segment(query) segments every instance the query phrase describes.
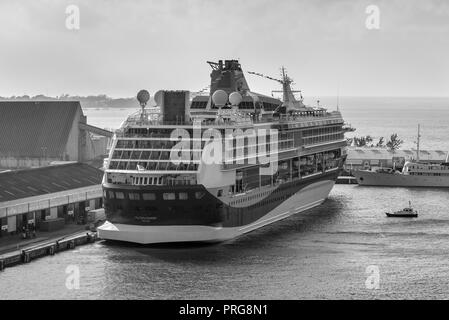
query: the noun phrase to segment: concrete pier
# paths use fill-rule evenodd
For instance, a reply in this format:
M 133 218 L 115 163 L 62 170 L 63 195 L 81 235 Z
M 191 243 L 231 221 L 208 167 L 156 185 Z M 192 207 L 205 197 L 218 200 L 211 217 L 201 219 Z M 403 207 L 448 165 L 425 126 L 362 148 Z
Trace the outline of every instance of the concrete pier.
M 357 181 L 355 177 L 351 176 L 339 176 L 337 179 L 336 184 L 357 184 Z
M 96 232 L 86 232 L 42 243 L 27 247 L 23 249 L 0 255 L 0 271 L 3 271 L 5 268 L 14 266 L 19 264 L 31 262 L 33 260 L 50 255 L 53 255 L 63 251 L 73 249 L 78 246 L 95 242 L 98 238 Z

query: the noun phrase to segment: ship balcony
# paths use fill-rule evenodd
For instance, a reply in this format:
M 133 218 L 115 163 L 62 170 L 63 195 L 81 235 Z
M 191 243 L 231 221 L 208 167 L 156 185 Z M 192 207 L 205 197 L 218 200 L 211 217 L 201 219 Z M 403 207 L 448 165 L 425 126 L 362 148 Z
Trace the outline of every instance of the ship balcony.
M 249 127 L 258 124 L 269 124 L 273 123 L 292 124 L 298 127 L 316 126 L 334 124 L 343 124 L 344 121 L 339 111 L 328 112 L 321 110 L 316 110 L 312 111 L 302 111 L 291 114 L 281 115 L 277 117 L 259 119 L 253 116 L 248 113 L 246 118 L 243 118 L 238 121 L 234 121 L 227 119 L 217 123 L 214 119 L 188 120 L 181 117 L 175 121 L 168 121 L 164 120 L 159 117 L 152 117 L 142 118 L 139 116 L 134 116 L 127 119 L 116 133 L 117 137 L 148 137 L 149 135 L 144 133 L 138 134 L 133 133 L 129 134 L 126 129 L 131 128 L 140 128 L 145 129 L 149 127 L 167 127 L 171 128 L 184 127 L 190 128 L 195 125 L 200 125 L 207 128 L 228 129 L 233 129 L 241 127 Z M 212 112 L 211 117 L 215 117 L 216 112 Z

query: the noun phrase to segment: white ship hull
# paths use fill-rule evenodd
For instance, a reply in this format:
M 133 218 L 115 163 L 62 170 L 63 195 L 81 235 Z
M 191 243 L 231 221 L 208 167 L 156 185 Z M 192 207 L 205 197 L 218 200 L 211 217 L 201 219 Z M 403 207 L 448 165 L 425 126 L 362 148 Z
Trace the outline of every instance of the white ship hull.
M 362 186 L 383 186 L 406 187 L 430 187 L 449 188 L 449 176 L 433 176 L 417 175 L 401 174 L 381 173 L 370 171 L 364 171 L 354 171 L 353 174 L 356 179 L 358 184 Z
M 298 192 L 256 221 L 248 225 L 235 227 L 217 227 L 194 225 L 143 226 L 124 224 L 114 224 L 107 222 L 98 229 L 98 236 L 103 239 L 130 242 L 144 244 L 169 243 L 180 242 L 218 242 L 228 240 L 275 222 L 286 218 L 294 214 L 300 213 L 317 206 L 323 203 L 329 194 L 335 183 L 333 180 L 324 180 L 309 185 Z

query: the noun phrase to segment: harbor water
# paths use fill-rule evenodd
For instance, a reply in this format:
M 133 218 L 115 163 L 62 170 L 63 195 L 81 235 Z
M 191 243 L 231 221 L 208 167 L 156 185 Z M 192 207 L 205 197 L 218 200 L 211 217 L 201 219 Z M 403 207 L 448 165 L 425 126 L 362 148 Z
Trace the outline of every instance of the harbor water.
M 98 242 L 50 256 L 0 272 L 0 299 L 413 299 L 449 298 L 449 189 L 363 187 L 352 185 L 336 185 L 324 204 L 303 214 L 296 215 L 228 242 L 213 245 L 179 246 L 145 246 Z M 422 148 L 448 150 L 446 121 L 449 117 L 449 99 L 395 99 L 389 100 L 351 98 L 339 100 L 345 120 L 358 129 L 356 135 L 386 136 L 396 132 L 406 141 L 405 147 L 413 147 L 418 118 L 422 126 Z M 130 111 L 117 109 L 99 110 L 84 110 L 90 124 L 105 127 L 117 127 Z M 383 212 L 404 208 L 410 199 L 420 215 L 417 219 L 387 218 Z M 74 273 L 79 281 L 79 286 L 72 286 Z
M 354 185 L 336 185 L 324 206 L 310 210 L 306 215 L 294 216 L 226 243 L 198 246 L 142 246 L 99 242 L 11 268 L 0 273 L 0 299 L 211 299 L 362 299 L 447 298 L 449 294 L 449 190 L 361 187 Z M 393 207 L 406 206 L 408 199 L 412 199 L 414 207 L 419 211 L 420 217 L 416 219 L 387 218 L 384 213 Z M 74 266 L 79 272 L 79 290 L 67 284 Z M 378 272 L 378 286 L 373 286 L 369 280 L 373 266 Z

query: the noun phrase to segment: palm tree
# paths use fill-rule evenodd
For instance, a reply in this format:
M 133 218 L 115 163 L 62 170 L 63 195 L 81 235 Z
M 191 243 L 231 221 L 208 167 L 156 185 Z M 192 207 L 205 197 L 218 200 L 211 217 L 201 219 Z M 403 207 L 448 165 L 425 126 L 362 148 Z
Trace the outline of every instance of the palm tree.
M 355 137 L 353 138 L 354 144 L 357 147 L 365 147 L 366 145 L 366 138 L 364 137 Z
M 399 149 L 401 145 L 402 145 L 404 141 L 398 138 L 398 137 L 397 133 L 395 133 L 391 135 L 390 139 L 386 144 L 387 148 L 394 153 L 395 150 Z
M 378 143 L 377 142 L 376 147 L 383 148 L 385 146 L 384 143 L 384 137 L 380 137 Z
M 347 144 L 347 146 L 351 146 L 353 144 L 354 138 L 346 138 Z
M 369 144 L 373 142 L 373 138 L 369 135 L 361 137 L 355 137 L 353 138 L 354 144 L 357 147 L 365 147 L 369 146 L 372 147 L 372 143 L 371 145 Z

